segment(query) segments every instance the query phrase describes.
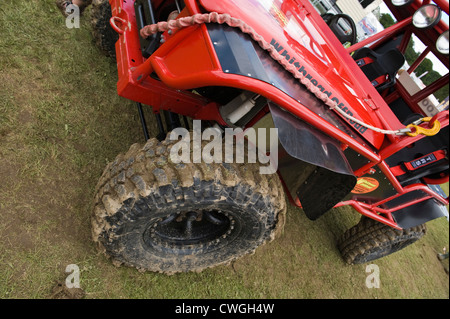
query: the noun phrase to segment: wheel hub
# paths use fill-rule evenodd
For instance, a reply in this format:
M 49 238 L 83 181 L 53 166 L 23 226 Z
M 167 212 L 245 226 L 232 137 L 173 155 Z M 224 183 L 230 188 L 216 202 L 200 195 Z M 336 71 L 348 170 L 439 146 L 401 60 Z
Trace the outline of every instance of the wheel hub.
M 144 242 L 153 246 L 161 246 L 169 248 L 180 248 L 187 245 L 200 246 L 217 242 L 226 238 L 231 234 L 234 228 L 235 220 L 229 213 L 217 210 L 196 210 L 177 213 L 174 213 L 164 218 L 160 218 L 150 225 L 144 234 Z

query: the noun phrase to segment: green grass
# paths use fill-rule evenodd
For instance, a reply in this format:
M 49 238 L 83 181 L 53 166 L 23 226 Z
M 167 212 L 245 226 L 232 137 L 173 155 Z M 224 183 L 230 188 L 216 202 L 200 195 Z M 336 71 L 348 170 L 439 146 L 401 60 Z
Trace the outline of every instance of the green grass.
M 115 63 L 101 54 L 93 44 L 88 21 L 89 9 L 83 18 L 81 29 L 67 29 L 64 20 L 51 0 L 2 0 L 0 11 L 0 182 L 0 298 L 50 298 L 54 285 L 66 279 L 65 267 L 70 264 L 77 264 L 81 272 L 81 286 L 88 298 L 449 298 L 448 276 L 436 255 L 444 247 L 448 248 L 449 228 L 445 218 L 430 222 L 428 234 L 417 244 L 376 262 L 380 269 L 381 289 L 368 289 L 365 285 L 366 265 L 348 266 L 342 262 L 335 243 L 339 235 L 358 221 L 358 214 L 348 208 L 336 209 L 314 222 L 309 221 L 298 208 L 289 207 L 286 228 L 281 238 L 258 249 L 255 254 L 241 259 L 229 266 L 222 266 L 199 273 L 180 274 L 169 276 L 153 273 L 142 273 L 130 268 L 117 268 L 95 249 L 90 237 L 90 217 L 95 185 L 107 162 L 134 143 L 144 141 L 134 103 L 117 96 L 116 89 L 117 74 Z M 154 123 L 150 123 L 154 134 Z

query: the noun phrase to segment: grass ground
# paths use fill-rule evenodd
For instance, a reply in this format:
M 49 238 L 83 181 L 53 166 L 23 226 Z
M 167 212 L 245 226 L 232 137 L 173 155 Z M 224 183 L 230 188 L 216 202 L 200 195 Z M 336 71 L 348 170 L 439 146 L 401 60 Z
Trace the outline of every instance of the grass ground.
M 88 21 L 89 9 L 83 18 L 79 29 L 67 29 L 64 20 L 55 7 L 53 0 L 2 0 L 0 4 L 0 288 L 0 298 L 51 298 L 56 285 L 68 276 L 66 265 L 75 264 L 80 267 L 80 283 L 86 298 L 300 298 L 305 299 L 328 298 L 409 298 L 449 298 L 449 281 L 442 262 L 435 257 L 444 247 L 448 248 L 449 226 L 444 218 L 429 223 L 427 235 L 415 245 L 376 262 L 380 270 L 380 288 L 366 288 L 366 265 L 350 266 L 343 263 L 335 245 L 338 236 L 358 221 L 358 215 L 349 208 L 337 209 L 315 222 L 309 221 L 298 208 L 289 207 L 286 229 L 281 238 L 261 248 L 257 252 L 230 265 L 207 270 L 201 273 L 192 273 L 169 276 L 152 273 L 141 273 L 129 268 L 116 268 L 102 255 L 98 254 L 90 238 L 90 215 L 95 184 L 107 162 L 134 143 L 143 141 L 135 105 L 117 96 L 115 88 L 117 78 L 116 65 L 101 54 L 93 44 Z M 155 133 L 154 124 L 150 122 L 151 130 Z

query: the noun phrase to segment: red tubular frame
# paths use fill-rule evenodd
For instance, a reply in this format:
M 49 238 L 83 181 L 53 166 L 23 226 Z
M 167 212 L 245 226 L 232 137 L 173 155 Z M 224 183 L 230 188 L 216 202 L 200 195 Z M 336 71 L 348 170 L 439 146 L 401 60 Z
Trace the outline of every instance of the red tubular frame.
M 385 29 L 368 38 L 357 43 L 346 49 L 349 54 L 370 44 L 381 39 L 387 37 L 385 36 L 390 36 L 390 37 L 400 32 L 410 25 L 412 21 L 412 17 L 410 17 Z
M 448 205 L 448 198 L 444 198 L 430 189 L 430 188 L 422 184 L 413 184 L 402 188 L 400 192 L 392 196 L 371 204 L 364 203 L 356 200 L 350 200 L 341 202 L 335 207 L 340 207 L 349 205 L 362 214 L 394 228 L 401 229 L 396 223 L 392 217 L 392 213 L 402 209 L 419 203 L 432 198 L 439 201 L 442 205 Z M 408 193 L 415 191 L 424 191 L 427 195 L 389 209 L 385 209 L 380 207 L 390 201 Z
M 360 213 L 395 228 L 399 228 L 392 216 L 392 212 L 431 198 L 447 206 L 449 198 L 444 198 L 423 184 L 416 184 L 403 187 L 384 160 L 393 154 L 424 137 L 414 137 L 389 135 L 387 139 L 379 138 L 374 134 L 373 143 L 361 144 L 288 95 L 268 83 L 248 77 L 223 72 L 205 25 L 187 27 L 172 34 L 164 33 L 165 43 L 148 59 L 143 58 L 140 51 L 139 36 L 135 20 L 133 1 L 110 0 L 113 16 L 120 32 L 120 37 L 116 47 L 119 76 L 117 87 L 120 96 L 151 106 L 154 112 L 167 110 L 197 119 L 210 120 L 226 125 L 219 112 L 219 105 L 187 90 L 197 87 L 210 86 L 227 86 L 255 92 L 264 96 L 294 115 L 341 142 L 344 147 L 349 147 L 366 158 L 368 162 L 354 172 L 357 177 L 365 175 L 376 166 L 383 172 L 397 193 L 391 197 L 369 204 L 354 199 L 339 203 L 336 207 L 350 205 Z M 375 42 L 375 47 L 394 34 L 405 31 L 406 39 L 411 35 L 411 16 L 402 16 L 404 13 L 394 8 L 397 18 L 400 22 L 370 38 L 345 49 L 308 1 L 286 0 L 291 9 L 309 24 L 314 26 L 315 30 L 333 51 L 333 63 L 339 65 L 339 70 L 343 69 L 348 70 L 346 76 L 357 92 L 363 92 L 364 108 L 369 117 L 376 118 L 384 129 L 391 130 L 400 128 L 401 124 L 386 103 L 401 96 L 410 98 L 406 100 L 413 111 L 421 113 L 417 103 L 448 82 L 448 74 L 437 81 L 424 90 L 411 97 L 402 86 L 397 84 L 395 92 L 384 99 L 373 87 L 349 54 L 365 45 Z M 380 207 L 388 202 L 409 192 L 419 190 L 426 192 L 426 196 L 390 209 Z M 178 52 L 180 47 L 187 48 L 179 43 L 189 38 L 189 52 L 196 52 L 188 55 L 189 63 L 172 63 L 179 59 Z M 186 16 L 202 12 L 198 0 L 185 0 L 186 7 L 182 14 Z M 210 0 L 216 4 L 218 13 L 227 13 L 225 2 Z M 448 112 L 437 116 L 442 126 L 449 126 Z M 436 28 L 440 30 L 448 30 L 448 26 L 440 22 Z M 423 3 L 419 0 L 412 5 L 416 9 Z M 445 5 L 445 0 L 434 0 L 439 5 Z M 418 61 L 411 66 L 411 72 L 421 62 Z M 407 39 L 400 45 L 405 50 L 407 43 Z M 202 65 L 202 68 L 193 69 L 191 65 Z M 157 74 L 159 79 L 150 76 L 153 72 Z M 298 199 L 290 199 L 299 206 Z M 435 48 L 426 50 L 435 53 Z M 422 54 L 420 60 L 426 55 Z M 221 7 L 225 12 L 220 12 Z

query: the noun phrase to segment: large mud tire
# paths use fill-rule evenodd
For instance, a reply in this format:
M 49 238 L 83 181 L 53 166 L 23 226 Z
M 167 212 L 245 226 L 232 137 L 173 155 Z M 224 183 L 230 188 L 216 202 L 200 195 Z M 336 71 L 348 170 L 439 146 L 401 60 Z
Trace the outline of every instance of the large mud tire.
M 358 224 L 346 231 L 338 241 L 338 247 L 344 260 L 349 264 L 361 264 L 381 258 L 394 253 L 412 244 L 421 238 L 426 232 L 426 226 L 424 224 L 407 229 L 398 230 L 369 218 L 363 216 Z
M 91 20 L 92 32 L 94 40 L 97 46 L 105 55 L 115 59 L 116 54 L 115 49 L 115 44 L 119 37 L 117 33 L 113 30 L 109 22 L 112 16 L 111 7 L 108 0 L 93 0 L 91 8 Z
M 175 164 L 170 161 L 170 148 L 177 142 L 167 139 L 159 143 L 156 139 L 151 139 L 142 147 L 135 143 L 125 155 L 119 155 L 114 162 L 108 165 L 98 183 L 92 222 L 93 238 L 103 252 L 112 258 L 115 265 L 124 264 L 138 269 L 172 274 L 177 272 L 200 271 L 206 268 L 229 263 L 238 258 L 255 251 L 256 248 L 273 239 L 280 233 L 284 225 L 286 205 L 283 189 L 277 175 L 260 175 L 258 164 L 197 163 Z

